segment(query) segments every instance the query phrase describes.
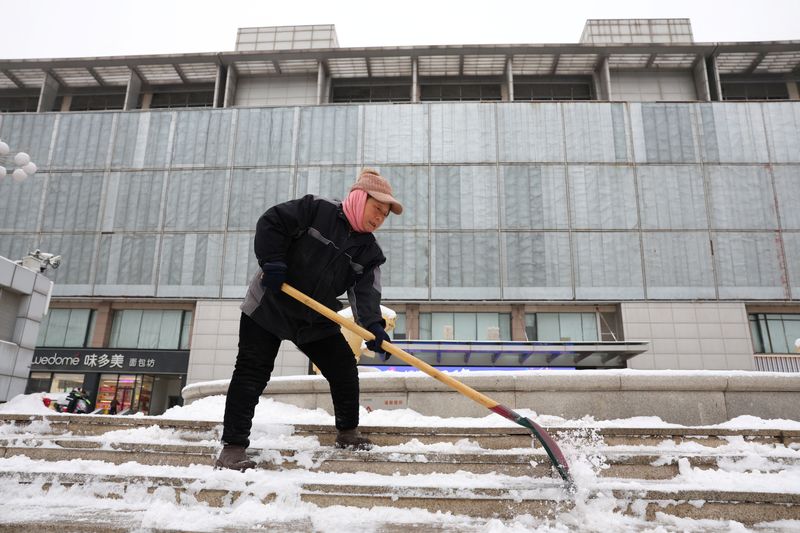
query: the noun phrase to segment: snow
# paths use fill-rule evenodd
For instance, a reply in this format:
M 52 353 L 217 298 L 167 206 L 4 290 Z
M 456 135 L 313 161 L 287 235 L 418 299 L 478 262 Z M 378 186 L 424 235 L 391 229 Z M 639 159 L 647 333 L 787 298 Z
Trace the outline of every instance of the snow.
M 568 420 L 520 408 L 518 412 L 546 427 L 563 427 L 575 429 L 558 441 L 568 458 L 578 489 L 574 507 L 545 519 L 523 514 L 511 520 L 473 518 L 457 514 L 391 507 L 319 506 L 300 500 L 303 483 L 335 482 L 355 487 L 386 483 L 386 476 L 364 472 L 346 474 L 292 469 L 282 471 L 252 470 L 243 473 L 215 470 L 206 465 L 171 466 L 125 463 L 120 465 L 92 460 L 41 461 L 21 456 L 0 457 L 0 473 L 24 472 L 29 476 L 39 473 L 43 476 L 31 484 L 0 483 L 0 526 L 68 517 L 75 524 L 102 516 L 128 527 L 135 523 L 139 531 L 170 528 L 197 531 L 240 530 L 267 526 L 278 530 L 335 532 L 380 531 L 383 524 L 414 529 L 499 533 L 589 531 L 749 531 L 740 522 L 682 519 L 659 513 L 659 523 L 645 522 L 641 515 L 619 513 L 612 490 L 728 490 L 800 494 L 800 449 L 782 448 L 734 436 L 725 438 L 722 445 L 712 449 L 694 441 L 677 444 L 668 438 L 656 447 L 657 464 L 678 464 L 678 476 L 670 480 L 643 481 L 602 477 L 605 450 L 628 454 L 654 454 L 654 446 L 606 446 L 594 429 L 605 427 L 655 428 L 684 427 L 650 417 L 598 421 L 590 417 Z M 293 462 L 311 468 L 321 448 L 315 436 L 294 435 L 294 424 L 333 425 L 333 417 L 321 409 L 304 409 L 263 397 L 255 410 L 251 447 L 262 449 L 262 459 Z M 410 491 L 444 489 L 467 494 L 470 488 L 502 488 L 522 497 L 534 491 L 556 497 L 563 493 L 556 483 L 542 490 L 542 480 L 531 476 L 513 477 L 495 473 L 477 475 L 463 470 L 452 474 L 392 475 L 392 486 Z M 153 420 L 153 424 L 84 438 L 98 441 L 103 447 L 116 443 L 166 444 L 183 442 L 181 430 L 158 427 L 159 420 L 222 421 L 225 396 L 210 396 L 183 407 L 175 407 Z M 500 416 L 445 418 L 421 415 L 410 409 L 362 411 L 361 427 L 507 427 L 516 425 Z M 402 445 L 377 447 L 376 451 L 389 454 L 405 454 L 424 462 L 426 453 L 528 453 L 532 450 L 488 450 L 471 440 L 425 444 L 412 438 Z M 800 420 L 768 420 L 744 416 L 711 427 L 731 429 L 799 430 Z M 41 394 L 19 395 L 0 407 L 0 413 L 62 416 L 43 406 Z M 221 508 L 193 502 L 192 487 L 247 491 L 247 495 Z M 155 491 L 106 480 L 99 476 L 134 476 L 195 481 L 179 495 L 171 484 L 162 481 Z M 1 439 L 44 438 L 51 425 L 45 420 L 24 428 L 0 424 Z M 46 491 L 43 487 L 53 472 L 78 476 L 98 476 L 81 484 L 55 484 Z M 800 521 L 789 520 L 757 525 L 754 530 L 800 531 Z M 686 455 L 714 455 L 719 463 L 716 469 L 692 467 Z M 207 439 L 191 442 L 212 447 L 218 444 L 210 433 Z M 292 458 L 281 457 L 278 449 L 295 449 Z M 632 508 L 643 512 L 643 501 L 633 501 Z M 269 494 L 278 494 L 274 501 L 262 502 Z M 119 498 L 104 497 L 110 493 L 119 494 Z

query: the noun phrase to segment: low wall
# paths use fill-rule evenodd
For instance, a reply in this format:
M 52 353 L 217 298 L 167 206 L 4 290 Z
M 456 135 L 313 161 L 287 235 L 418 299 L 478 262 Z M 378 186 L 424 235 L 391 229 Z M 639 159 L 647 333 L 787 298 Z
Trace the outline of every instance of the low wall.
M 708 425 L 721 423 L 744 414 L 767 419 L 800 419 L 800 374 L 754 372 L 666 371 L 605 370 L 601 371 L 544 371 L 449 374 L 455 378 L 511 409 L 530 409 L 541 415 L 554 415 L 569 419 L 578 419 L 588 415 L 600 420 L 605 420 L 643 416 L 656 416 L 667 422 L 684 425 Z M 361 404 L 371 408 L 408 408 L 425 415 L 448 417 L 481 417 L 487 414 L 486 408 L 423 373 L 360 373 Z M 263 396 L 308 409 L 321 408 L 332 413 L 328 382 L 320 376 L 274 377 Z M 184 388 L 183 397 L 187 404 L 202 397 L 225 394 L 228 387 L 228 380 L 192 384 Z

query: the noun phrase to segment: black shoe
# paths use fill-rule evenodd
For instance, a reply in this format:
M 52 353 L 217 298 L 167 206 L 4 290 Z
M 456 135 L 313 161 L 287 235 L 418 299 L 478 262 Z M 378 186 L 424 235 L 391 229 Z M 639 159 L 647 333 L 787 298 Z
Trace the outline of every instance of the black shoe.
M 335 443 L 335 447 L 342 449 L 353 450 L 369 450 L 373 447 L 373 443 L 367 438 L 362 436 L 357 428 L 345 430 L 338 430 L 338 431 Z
M 256 463 L 248 458 L 246 454 L 246 447 L 241 445 L 225 445 L 219 455 L 215 463 L 215 469 L 229 469 L 243 471 L 256 467 Z

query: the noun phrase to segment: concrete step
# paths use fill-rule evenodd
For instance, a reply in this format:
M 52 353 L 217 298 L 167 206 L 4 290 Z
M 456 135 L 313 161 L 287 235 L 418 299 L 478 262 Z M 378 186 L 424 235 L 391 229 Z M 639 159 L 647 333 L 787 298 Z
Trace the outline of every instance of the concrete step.
M 754 429 L 730 429 L 713 427 L 637 428 L 604 427 L 599 428 L 549 427 L 545 429 L 558 441 L 590 436 L 594 439 L 601 439 L 607 445 L 653 446 L 668 441 L 675 443 L 697 443 L 707 447 L 725 446 L 734 437 L 740 437 L 746 441 L 779 446 L 800 445 L 800 430 Z M 0 414 L 0 423 L 12 424 L 23 433 L 27 427 L 39 434 L 101 435 L 108 432 L 150 427 L 156 425 L 162 429 L 175 431 L 175 436 L 187 441 L 219 440 L 222 424 L 213 421 L 173 420 L 151 417 L 112 416 L 106 415 L 70 415 L 56 414 L 47 416 Z M 449 442 L 454 443 L 466 438 L 475 442 L 485 449 L 510 449 L 539 445 L 528 430 L 519 426 L 470 428 L 447 427 L 398 427 L 362 426 L 362 431 L 380 446 L 394 446 L 404 444 L 414 438 L 423 444 Z M 295 424 L 293 435 L 318 437 L 321 445 L 330 447 L 336 438 L 333 426 L 321 425 Z
M 656 521 L 658 513 L 698 520 L 735 520 L 749 526 L 761 522 L 781 520 L 800 520 L 800 494 L 711 490 L 662 490 L 652 487 L 626 488 L 624 482 L 607 482 L 602 489 L 579 494 L 580 501 L 566 491 L 559 480 L 531 478 L 510 481 L 501 488 L 492 487 L 426 486 L 418 480 L 413 486 L 401 486 L 390 476 L 382 483 L 347 484 L 334 475 L 325 482 L 305 482 L 298 480 L 296 497 L 301 501 L 323 507 L 339 505 L 364 508 L 385 507 L 408 509 L 412 508 L 479 518 L 511 519 L 522 514 L 545 518 L 571 509 L 577 504 L 585 505 L 593 500 L 612 494 L 618 511 Z M 180 478 L 139 476 L 133 477 L 93 475 L 59 472 L 47 473 L 5 472 L 2 479 L 5 486 L 34 484 L 45 494 L 55 485 L 61 490 L 90 485 L 96 499 L 136 497 L 145 505 L 147 495 L 164 499 L 167 494 L 176 502 L 222 507 L 252 501 L 265 504 L 288 498 L 285 493 L 278 494 L 266 483 L 260 483 L 251 475 L 235 473 L 224 488 L 201 477 L 184 477 Z
M 465 471 L 477 474 L 496 473 L 511 476 L 527 476 L 546 477 L 552 475 L 551 463 L 543 450 L 531 448 L 526 452 L 490 450 L 484 453 L 458 453 L 381 451 L 380 447 L 368 452 L 355 452 L 326 447 L 313 450 L 298 450 L 287 448 L 250 448 L 250 454 L 261 469 L 305 468 L 317 472 L 346 473 L 364 472 L 387 475 L 409 475 Z M 67 461 L 76 459 L 102 461 L 117 464 L 134 462 L 145 465 L 167 465 L 172 466 L 213 465 L 219 449 L 218 445 L 178 444 L 166 444 L 100 441 L 89 438 L 65 437 L 52 439 L 25 437 L 13 439 L 0 439 L 0 457 L 26 456 L 31 459 L 51 461 Z M 679 472 L 678 461 L 683 459 L 693 468 L 718 469 L 720 462 L 733 463 L 746 459 L 741 454 L 715 453 L 713 447 L 707 452 L 670 452 L 668 459 L 654 449 L 640 448 L 634 450 L 617 447 L 599 447 L 593 448 L 592 453 L 603 457 L 603 469 L 598 472 L 601 477 L 653 480 L 673 479 Z M 800 465 L 800 456 L 790 450 L 776 449 L 767 455 L 762 450 L 759 454 L 777 469 Z

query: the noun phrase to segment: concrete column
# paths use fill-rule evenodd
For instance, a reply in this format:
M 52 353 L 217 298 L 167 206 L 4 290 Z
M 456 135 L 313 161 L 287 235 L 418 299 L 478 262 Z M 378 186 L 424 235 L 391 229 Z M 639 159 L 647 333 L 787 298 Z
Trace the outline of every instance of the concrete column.
M 412 57 L 412 76 L 411 95 L 410 95 L 412 103 L 418 103 L 420 100 L 420 93 L 418 71 L 418 57 Z
M 66 95 L 64 96 L 63 96 L 60 108 L 61 113 L 62 112 L 68 112 L 70 109 L 72 97 L 71 95 Z
M 514 101 L 514 94 L 513 69 L 512 58 L 508 56 L 506 63 L 506 76 L 507 98 L 508 101 Z
M 54 105 L 60 85 L 56 79 L 48 72 L 46 72 L 41 89 L 37 109 L 39 113 L 53 110 Z
M 223 65 L 218 65 L 215 79 L 215 83 L 213 101 L 213 107 L 216 108 L 222 107 L 224 103 L 224 99 L 227 75 L 227 68 Z
M 126 110 L 132 110 L 137 108 L 139 97 L 141 93 L 142 81 L 140 77 L 132 70 L 131 70 L 126 92 L 123 109 Z
M 235 98 L 238 79 L 238 74 L 234 66 L 230 66 L 227 70 L 227 74 L 224 91 L 223 107 L 227 108 L 235 106 Z
M 695 65 L 693 69 L 693 76 L 695 87 L 697 100 L 704 101 L 711 101 L 711 95 L 705 58 L 701 58 Z
M 800 100 L 800 89 L 797 82 L 793 81 L 788 81 L 787 84 L 788 95 L 790 100 Z M 798 349 L 798 353 L 800 353 L 800 349 Z
M 318 63 L 317 92 L 316 102 L 318 106 L 325 103 L 326 75 L 324 63 L 320 60 Z
M 611 101 L 612 95 L 610 80 L 610 71 L 608 58 L 604 57 L 597 73 L 597 78 L 596 85 L 598 90 L 597 94 L 599 100 Z
M 720 79 L 715 56 L 710 57 L 706 58 L 705 65 L 706 63 L 707 78 L 709 85 L 709 93 L 711 101 L 723 101 L 722 92 Z
M 406 335 L 407 339 L 411 339 L 418 340 L 420 331 L 419 328 L 419 305 L 413 304 L 407 305 L 405 310 L 406 318 Z
M 150 109 L 151 103 L 153 97 L 153 93 L 151 92 L 144 92 L 142 95 L 142 103 L 141 108 L 142 110 L 146 110 Z
M 525 316 L 524 305 L 518 304 L 513 304 L 511 312 L 511 333 L 513 341 L 524 341 L 528 340 L 525 328 Z
M 112 311 L 110 302 L 101 302 L 95 309 L 95 322 L 92 337 L 89 342 L 89 347 L 102 347 L 107 345 L 110 339 L 110 335 L 112 323 Z

